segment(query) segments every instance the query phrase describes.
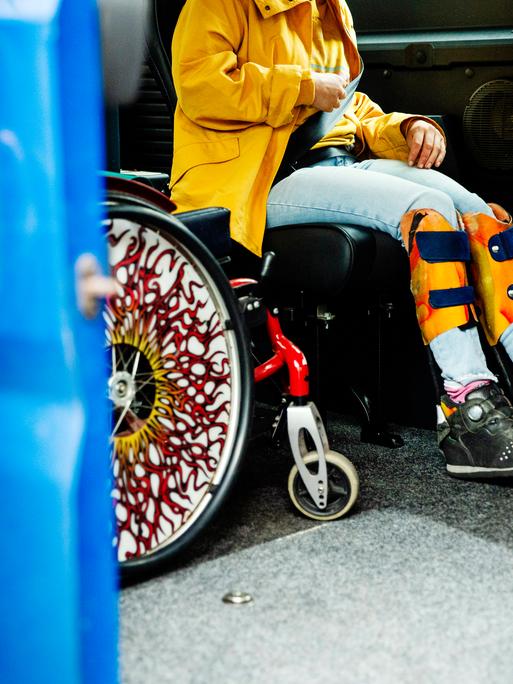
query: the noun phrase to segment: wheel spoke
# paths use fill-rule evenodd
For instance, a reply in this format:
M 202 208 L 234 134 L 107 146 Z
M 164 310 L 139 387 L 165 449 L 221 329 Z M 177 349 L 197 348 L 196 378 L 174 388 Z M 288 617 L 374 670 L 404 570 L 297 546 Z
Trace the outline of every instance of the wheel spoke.
M 111 441 L 116 434 L 118 430 L 130 408 L 130 404 L 127 404 L 124 408 L 111 434 Z
M 140 401 L 142 402 L 139 402 L 141 408 L 145 408 L 149 410 L 152 410 L 154 405 L 153 403 L 144 402 Z
M 120 369 L 122 370 L 126 370 L 125 363 L 124 355 L 125 357 L 123 345 L 118 348 L 118 352 L 120 361 Z
M 129 369 L 135 356 L 136 356 L 139 351 L 137 348 L 134 348 L 130 355 L 127 363 L 123 365 L 123 370 L 130 373 Z
M 152 373 L 150 374 L 145 374 L 149 376 L 149 377 L 137 387 L 137 391 L 139 392 L 149 383 L 153 380 L 154 380 L 154 374 Z M 138 378 L 141 377 L 142 374 L 137 376 Z
M 136 378 L 135 377 L 139 363 L 140 358 L 141 354 L 141 351 L 138 349 L 136 353 L 135 360 L 132 371 L 132 378 Z

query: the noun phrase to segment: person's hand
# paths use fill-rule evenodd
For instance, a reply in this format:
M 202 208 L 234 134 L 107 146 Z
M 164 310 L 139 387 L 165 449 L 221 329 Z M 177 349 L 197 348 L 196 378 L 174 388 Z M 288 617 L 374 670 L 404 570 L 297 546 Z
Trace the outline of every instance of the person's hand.
M 420 168 L 430 168 L 433 166 L 438 167 L 442 162 L 446 153 L 445 139 L 438 129 L 431 124 L 423 120 L 416 120 L 410 127 L 407 134 L 406 139 L 409 148 L 408 165 Z
M 318 109 L 325 112 L 330 112 L 339 107 L 342 100 L 346 97 L 345 89 L 348 81 L 341 76 L 336 74 L 320 73 L 313 73 L 312 75 L 315 85 L 315 98 L 313 102 L 313 106 Z

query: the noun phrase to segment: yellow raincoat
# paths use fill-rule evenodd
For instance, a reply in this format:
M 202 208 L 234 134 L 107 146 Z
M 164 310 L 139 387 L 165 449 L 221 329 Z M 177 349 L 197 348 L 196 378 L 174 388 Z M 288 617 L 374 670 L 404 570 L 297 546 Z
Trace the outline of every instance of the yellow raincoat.
M 312 0 L 188 0 L 175 29 L 172 50 L 173 76 L 178 98 L 174 127 L 174 153 L 170 185 L 172 197 L 180 212 L 214 205 L 231 209 L 231 236 L 254 253 L 260 254 L 265 224 L 267 197 L 290 137 L 305 105 L 312 104 L 314 88 L 309 89 L 312 42 Z M 412 115 L 394 113 L 386 114 L 364 94 L 356 93 L 352 104 L 344 115 L 343 130 L 347 129 L 348 120 L 353 121 L 359 153 L 384 158 L 407 159 L 408 149 L 400 125 Z M 350 12 L 344 0 L 328 0 L 340 27 L 351 80 L 357 76 L 360 61 Z

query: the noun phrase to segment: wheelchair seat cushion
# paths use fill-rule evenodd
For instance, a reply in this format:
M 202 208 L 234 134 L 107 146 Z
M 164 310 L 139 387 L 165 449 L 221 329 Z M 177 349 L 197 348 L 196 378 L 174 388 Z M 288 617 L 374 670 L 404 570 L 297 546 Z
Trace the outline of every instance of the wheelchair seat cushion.
M 360 289 L 393 289 L 407 285 L 409 281 L 408 259 L 401 245 L 388 235 L 368 229 L 334 223 L 290 225 L 273 228 L 266 232 L 264 240 L 264 251 L 274 251 L 276 255 L 269 284 L 284 296 L 299 290 L 310 296 L 326 301 L 337 297 L 345 290 L 356 287 Z

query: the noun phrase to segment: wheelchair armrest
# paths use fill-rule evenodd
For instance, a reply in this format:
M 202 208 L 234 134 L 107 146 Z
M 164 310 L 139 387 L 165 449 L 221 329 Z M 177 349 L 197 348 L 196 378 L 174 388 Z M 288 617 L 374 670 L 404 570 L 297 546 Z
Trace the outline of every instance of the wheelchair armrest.
M 176 213 L 173 215 L 180 221 L 204 243 L 216 258 L 220 258 L 228 256 L 231 250 L 230 229 L 229 221 L 230 219 L 230 210 L 218 207 L 211 207 L 192 211 Z
M 265 234 L 264 251 L 272 250 L 277 255 L 268 284 L 283 294 L 300 291 L 323 302 L 338 297 L 344 290 L 355 287 L 368 289 L 401 286 L 408 283 L 408 261 L 400 244 L 388 235 L 369 229 L 333 223 L 320 224 L 306 224 L 282 226 L 270 229 Z

